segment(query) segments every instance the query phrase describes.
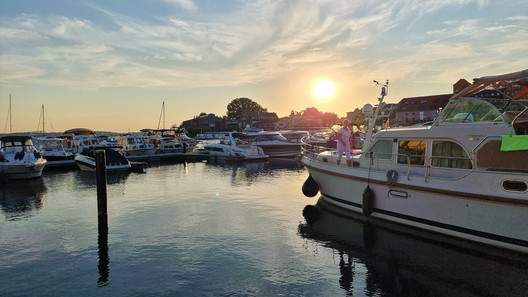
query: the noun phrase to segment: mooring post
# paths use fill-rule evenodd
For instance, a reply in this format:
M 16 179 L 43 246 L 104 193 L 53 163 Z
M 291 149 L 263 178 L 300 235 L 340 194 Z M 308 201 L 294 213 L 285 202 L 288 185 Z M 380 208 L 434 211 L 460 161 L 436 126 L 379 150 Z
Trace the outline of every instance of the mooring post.
M 108 226 L 107 203 L 107 183 L 106 160 L 106 152 L 103 148 L 102 150 L 95 150 L 96 169 L 97 189 L 98 226 L 98 238 L 99 256 L 98 267 L 99 273 L 98 286 L 101 287 L 108 285 L 109 271 L 109 262 L 108 239 Z
M 97 199 L 98 215 L 100 221 L 102 219 L 107 220 L 107 184 L 106 161 L 106 154 L 105 150 L 95 150 L 96 168 L 97 190 Z

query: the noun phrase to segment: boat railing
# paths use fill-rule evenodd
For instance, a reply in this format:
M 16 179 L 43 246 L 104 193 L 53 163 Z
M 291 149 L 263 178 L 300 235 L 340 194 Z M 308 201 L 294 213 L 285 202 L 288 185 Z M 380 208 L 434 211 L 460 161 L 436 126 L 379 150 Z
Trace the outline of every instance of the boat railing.
M 335 148 L 330 148 L 310 143 L 307 142 L 307 140 L 308 136 L 304 136 L 306 137 L 301 138 L 300 142 L 301 144 L 301 155 L 303 155 L 309 158 L 314 161 L 318 158 L 317 157 L 320 153 L 337 151 Z

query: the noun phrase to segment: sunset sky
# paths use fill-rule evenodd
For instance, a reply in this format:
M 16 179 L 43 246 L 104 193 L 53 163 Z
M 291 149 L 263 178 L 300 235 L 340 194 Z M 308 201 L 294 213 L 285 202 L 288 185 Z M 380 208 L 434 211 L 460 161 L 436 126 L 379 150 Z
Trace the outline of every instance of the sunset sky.
M 58 132 L 77 127 L 108 131 L 123 132 L 157 127 L 163 100 L 165 101 L 166 125 L 178 124 L 203 112 L 225 116 L 227 106 L 234 98 L 247 97 L 281 117 L 311 107 L 343 116 L 366 103 L 375 104 L 380 89 L 372 82 L 390 80 L 388 102 L 396 102 L 405 97 L 450 93 L 456 80 L 508 73 L 528 69 L 528 6 L 525 0 L 496 1 L 484 0 L 379 1 L 375 0 L 276 0 L 253 1 L 249 0 L 111 0 L 0 0 L 0 133 L 9 132 L 8 121 L 9 93 L 12 98 L 13 132 L 37 131 L 42 103 L 46 111 L 46 130 Z M 334 83 L 335 92 L 327 100 L 314 96 L 313 87 L 320 78 Z

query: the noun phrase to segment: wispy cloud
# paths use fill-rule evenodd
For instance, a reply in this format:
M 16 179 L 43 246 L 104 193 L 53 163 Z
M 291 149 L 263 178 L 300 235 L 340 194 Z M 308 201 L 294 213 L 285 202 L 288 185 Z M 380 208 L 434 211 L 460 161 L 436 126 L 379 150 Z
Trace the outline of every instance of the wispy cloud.
M 21 15 L 1 21 L 0 36 L 6 46 L 1 49 L 2 81 L 14 83 L 22 79 L 44 84 L 64 85 L 80 89 L 93 89 L 116 86 L 150 87 L 163 86 L 197 87 L 255 83 L 282 75 L 307 70 L 314 65 L 321 68 L 356 67 L 390 72 L 399 77 L 407 74 L 420 72 L 424 65 L 441 73 L 446 62 L 488 60 L 487 53 L 497 54 L 506 59 L 509 54 L 526 48 L 528 20 L 525 16 L 510 16 L 506 19 L 495 20 L 490 24 L 488 19 L 451 20 L 431 26 L 427 31 L 420 27 L 427 17 L 448 8 L 460 8 L 470 5 L 484 7 L 491 4 L 484 0 L 410 1 L 281 1 L 237 1 L 238 9 L 203 18 L 198 5 L 188 0 L 163 0 L 164 2 L 194 13 L 188 17 L 184 14 L 158 17 L 149 21 L 93 5 L 102 17 L 110 19 L 115 26 L 107 28 L 89 19 L 70 16 Z M 18 64 L 18 71 L 5 71 L 11 65 L 14 56 Z M 371 60 L 385 61 L 391 56 L 388 63 L 378 63 Z
M 163 0 L 161 1 L 166 2 L 177 6 L 187 10 L 196 10 L 197 8 L 197 7 L 192 1 L 188 0 Z

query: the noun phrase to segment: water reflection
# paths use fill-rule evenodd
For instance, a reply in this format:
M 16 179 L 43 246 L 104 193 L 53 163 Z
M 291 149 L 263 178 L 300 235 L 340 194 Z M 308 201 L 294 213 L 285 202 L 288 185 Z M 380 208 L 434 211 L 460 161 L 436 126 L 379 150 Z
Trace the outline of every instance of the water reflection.
M 341 274 L 339 283 L 348 296 L 358 295 L 399 296 L 524 296 L 528 290 L 528 256 L 507 251 L 475 246 L 462 247 L 444 236 L 431 234 L 416 230 L 407 229 L 395 224 L 379 221 L 364 221 L 364 217 L 347 212 L 333 206 L 320 199 L 315 206 L 306 206 L 304 214 L 310 223 L 300 223 L 299 232 L 305 239 L 334 250 L 340 255 L 339 266 Z M 355 282 L 359 270 L 366 270 L 361 274 L 366 280 Z M 354 288 L 354 284 L 360 284 L 364 288 Z M 316 220 L 314 212 L 318 214 Z
M 3 213 L 5 214 L 6 220 L 16 220 L 28 218 L 44 206 L 44 198 L 47 190 L 41 177 L 36 179 L 26 180 L 12 180 L 7 183 L 0 185 L 0 206 Z
M 293 171 L 299 171 L 301 168 L 296 158 L 271 158 L 264 161 L 238 162 L 227 161 L 220 159 L 219 160 L 209 159 L 204 161 L 207 166 L 219 167 L 227 172 L 230 171 L 231 179 L 231 186 L 248 186 L 257 181 L 257 179 L 263 176 L 273 176 L 276 172 Z
M 75 178 L 79 185 L 83 187 L 87 187 L 89 188 L 96 187 L 97 185 L 96 175 L 95 172 L 88 172 L 79 170 L 75 174 Z M 136 174 L 138 173 L 122 172 L 107 172 L 107 184 L 124 184 L 128 178 L 132 174 Z
M 99 273 L 98 286 L 103 287 L 108 285 L 109 271 L 109 265 L 110 257 L 109 259 L 108 236 L 108 220 L 107 216 L 101 217 L 101 215 L 98 219 L 98 269 Z

